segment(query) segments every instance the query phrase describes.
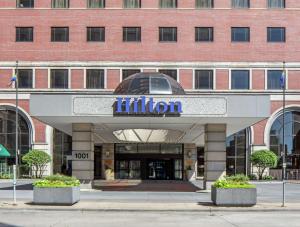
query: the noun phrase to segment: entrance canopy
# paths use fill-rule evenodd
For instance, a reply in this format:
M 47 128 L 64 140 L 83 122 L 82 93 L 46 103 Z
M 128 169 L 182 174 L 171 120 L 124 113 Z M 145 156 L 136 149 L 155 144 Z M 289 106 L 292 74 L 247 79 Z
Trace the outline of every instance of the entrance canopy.
M 93 128 L 95 143 L 145 142 L 189 143 L 204 144 L 204 129 L 206 124 L 227 124 L 227 135 L 230 135 L 268 117 L 270 113 L 270 97 L 267 95 L 238 95 L 234 94 L 226 95 L 192 95 L 188 94 L 182 95 L 149 95 L 145 96 L 135 95 L 101 94 L 103 95 L 69 94 L 31 94 L 30 103 L 30 109 L 31 115 L 45 123 L 58 129 L 72 136 L 72 123 L 91 123 Z

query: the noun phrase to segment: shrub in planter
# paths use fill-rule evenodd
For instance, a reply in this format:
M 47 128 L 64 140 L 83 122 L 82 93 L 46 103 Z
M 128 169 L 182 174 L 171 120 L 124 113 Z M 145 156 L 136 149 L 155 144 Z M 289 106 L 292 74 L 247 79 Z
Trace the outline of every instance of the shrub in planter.
M 34 187 L 34 203 L 39 204 L 58 204 L 71 205 L 79 201 L 80 197 L 80 181 L 74 177 L 72 177 L 61 175 L 55 175 L 49 176 L 41 180 L 37 181 L 33 183 Z
M 275 177 L 271 176 L 267 175 L 269 176 L 263 176 L 263 178 L 262 179 L 266 181 L 271 181 L 275 179 L 273 178 Z
M 224 179 L 218 180 L 212 185 L 211 196 L 212 201 L 215 205 L 228 206 L 252 206 L 256 204 L 257 197 L 255 185 L 249 183 L 249 177 L 242 175 L 238 175 L 234 176 L 226 177 Z

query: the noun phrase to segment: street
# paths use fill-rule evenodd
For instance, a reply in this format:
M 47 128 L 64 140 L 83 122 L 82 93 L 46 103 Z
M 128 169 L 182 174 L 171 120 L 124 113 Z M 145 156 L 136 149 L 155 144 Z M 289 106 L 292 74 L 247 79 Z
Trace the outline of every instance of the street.
M 225 212 L 221 213 L 197 212 L 117 212 L 92 212 L 70 211 L 21 211 L 17 212 L 11 211 L 1 211 L 0 216 L 0 226 L 63 226 L 67 227 L 70 226 L 83 226 L 87 227 L 89 226 L 118 227 L 122 226 L 135 227 L 147 226 L 170 227 L 178 226 L 187 227 L 209 227 L 213 226 L 226 227 L 254 227 L 275 227 L 279 226 L 300 227 L 300 217 L 299 212 L 261 212 L 257 213 L 251 212 Z

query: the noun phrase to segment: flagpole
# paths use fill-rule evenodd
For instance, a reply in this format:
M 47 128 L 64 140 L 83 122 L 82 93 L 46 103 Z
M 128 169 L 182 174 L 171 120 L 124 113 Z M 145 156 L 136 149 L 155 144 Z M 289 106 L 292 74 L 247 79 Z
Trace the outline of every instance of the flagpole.
M 16 196 L 16 188 L 18 172 L 18 163 L 19 143 L 18 139 L 19 140 L 19 119 L 18 114 L 19 116 L 19 111 L 18 104 L 19 106 L 18 93 L 18 61 L 16 61 L 15 81 L 16 97 L 16 122 L 15 124 L 16 128 L 15 130 L 16 134 L 15 141 L 16 143 L 15 148 L 16 146 L 15 155 L 15 160 L 14 177 L 13 187 L 14 193 L 14 203 L 16 206 L 17 201 Z
M 282 136 L 283 144 L 282 161 L 282 194 L 282 207 L 285 207 L 285 187 L 286 169 L 286 158 L 285 133 L 285 113 L 286 99 L 285 94 L 286 96 L 286 75 L 285 62 L 283 62 L 283 73 L 282 71 L 283 77 L 283 84 L 282 88 L 283 96 L 283 112 L 282 116 L 283 122 L 283 138 Z

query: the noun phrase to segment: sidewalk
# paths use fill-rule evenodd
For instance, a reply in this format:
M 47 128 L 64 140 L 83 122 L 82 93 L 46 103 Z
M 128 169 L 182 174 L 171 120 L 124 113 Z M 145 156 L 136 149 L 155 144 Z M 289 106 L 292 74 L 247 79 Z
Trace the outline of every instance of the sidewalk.
M 300 203 L 290 203 L 285 206 L 287 207 L 281 207 L 281 204 L 277 203 L 260 203 L 253 207 L 217 207 L 210 203 L 150 203 L 152 202 L 144 203 L 139 203 L 131 202 L 133 203 L 111 202 L 104 202 L 82 201 L 72 206 L 58 206 L 40 205 L 36 205 L 23 201 L 18 201 L 18 205 L 13 205 L 11 201 L 7 202 L 1 201 L 0 204 L 0 210 L 25 210 L 27 211 L 32 210 L 65 211 L 107 211 L 126 212 L 130 211 L 143 212 L 147 211 L 150 212 L 171 212 L 169 211 L 178 212 L 250 212 L 272 212 L 276 211 L 280 212 L 287 211 L 300 211 Z

